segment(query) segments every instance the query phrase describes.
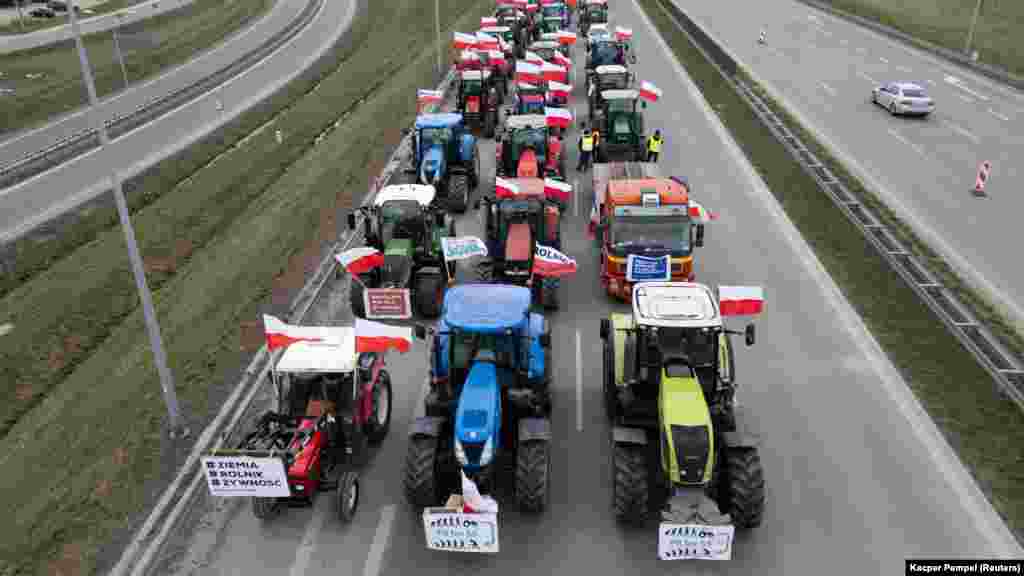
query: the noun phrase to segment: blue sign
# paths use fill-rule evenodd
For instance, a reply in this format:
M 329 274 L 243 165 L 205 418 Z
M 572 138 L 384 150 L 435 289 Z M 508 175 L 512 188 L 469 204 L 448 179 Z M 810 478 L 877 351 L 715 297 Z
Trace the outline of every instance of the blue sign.
M 627 281 L 632 282 L 667 281 L 671 280 L 671 258 L 669 254 L 661 257 L 648 257 L 631 254 L 627 259 Z

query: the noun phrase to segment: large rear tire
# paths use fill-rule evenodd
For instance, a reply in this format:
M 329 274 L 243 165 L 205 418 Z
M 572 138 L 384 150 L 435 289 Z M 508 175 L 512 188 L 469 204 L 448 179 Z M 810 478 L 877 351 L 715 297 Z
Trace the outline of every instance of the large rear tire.
M 484 133 L 487 138 L 494 139 L 496 131 L 497 115 L 497 108 L 494 108 L 492 112 L 488 113 L 485 123 Z
M 447 198 L 449 209 L 455 213 L 462 214 L 466 212 L 469 201 L 469 177 L 465 174 L 454 174 L 450 177 Z
M 494 276 L 493 263 L 488 259 L 484 258 L 479 260 L 474 266 L 476 281 L 479 283 L 492 283 Z
M 426 318 L 436 318 L 440 316 L 445 289 L 445 283 L 443 278 L 437 275 L 418 275 L 415 282 L 415 301 L 417 310 L 419 314 Z
M 439 495 L 437 473 L 437 439 L 429 436 L 415 436 L 410 439 L 408 446 L 404 472 L 403 485 L 407 500 L 415 506 L 422 507 L 436 506 L 439 502 Z
M 756 448 L 745 448 L 741 449 L 728 449 L 726 453 L 725 472 L 723 480 L 725 484 L 725 497 L 721 507 L 729 514 L 734 525 L 740 528 L 751 528 L 759 526 L 762 522 L 765 502 L 765 485 L 762 465 Z
M 648 510 L 648 478 L 645 447 L 641 445 L 615 444 L 613 451 L 613 507 L 616 518 L 624 522 L 635 524 L 642 523 L 646 518 Z
M 517 451 L 516 480 L 516 495 L 521 509 L 528 513 L 542 513 L 547 506 L 549 470 L 549 443 L 544 440 L 533 440 L 519 444 Z
M 609 421 L 614 421 L 618 416 L 618 403 L 617 390 L 615 381 L 614 354 L 612 344 L 605 343 L 603 349 L 603 366 L 604 370 L 603 381 L 603 389 L 605 400 L 605 405 L 606 415 Z M 614 338 L 614 334 L 609 334 L 608 339 Z
M 354 278 L 350 280 L 349 297 L 352 314 L 356 317 L 365 319 L 366 315 L 365 304 L 363 295 L 364 291 L 362 284 L 357 279 Z
M 383 369 L 379 375 L 377 384 L 372 389 L 371 415 L 365 425 L 367 441 L 371 444 L 378 444 L 383 441 L 389 432 L 391 420 L 393 400 L 392 390 L 389 373 Z

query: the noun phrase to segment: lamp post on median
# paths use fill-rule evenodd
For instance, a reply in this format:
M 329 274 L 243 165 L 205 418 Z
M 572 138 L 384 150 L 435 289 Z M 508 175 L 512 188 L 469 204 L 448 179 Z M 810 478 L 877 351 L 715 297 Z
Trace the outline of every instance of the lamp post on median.
M 435 19 L 436 41 L 437 63 L 437 74 L 440 79 L 443 70 L 442 59 L 441 37 L 440 30 L 439 7 L 439 0 L 434 0 L 435 8 Z
M 969 29 L 964 51 L 966 54 L 970 55 L 970 49 L 973 39 L 978 18 L 979 18 L 980 12 L 982 6 L 983 0 L 977 0 Z
M 143 310 L 145 322 L 169 415 L 170 434 L 172 438 L 179 436 L 184 437 L 188 435 L 188 430 L 182 426 L 172 375 L 169 369 L 158 323 L 131 221 L 120 178 L 114 167 L 109 175 L 121 225 L 125 235 L 129 259 L 138 291 Z M 82 39 L 76 12 L 77 8 L 75 0 L 71 0 L 69 10 L 73 34 L 88 95 L 91 115 L 100 139 L 100 150 L 105 149 L 109 143 L 109 137 L 105 123 L 99 112 L 95 85 L 87 55 Z
M 23 17 L 22 2 L 24 0 L 15 0 L 16 5 L 18 13 L 20 29 L 24 32 L 25 28 Z
M 129 83 L 128 77 L 124 60 L 123 54 L 120 47 L 119 36 L 118 32 L 126 17 L 134 15 L 135 11 L 128 11 L 124 12 L 119 12 L 115 15 L 119 23 L 112 28 L 113 41 L 116 55 L 122 72 L 124 87 L 127 88 Z

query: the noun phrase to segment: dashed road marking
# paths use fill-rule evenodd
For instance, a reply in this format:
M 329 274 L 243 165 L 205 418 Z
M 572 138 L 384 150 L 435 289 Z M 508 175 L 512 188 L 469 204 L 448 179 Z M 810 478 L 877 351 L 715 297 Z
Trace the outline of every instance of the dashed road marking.
M 889 64 L 889 60 L 883 57 L 879 57 L 879 59 L 882 63 Z
M 996 111 L 991 108 L 988 108 L 988 113 L 1005 122 L 1010 120 L 1010 118 Z M 0 335 L 3 334 L 1 326 L 0 328 Z
M 954 131 L 969 139 L 975 144 L 980 144 L 980 139 L 975 135 L 966 129 L 954 123 L 944 120 L 941 122 Z
M 390 543 L 391 533 L 391 529 L 395 515 L 395 505 L 387 505 L 381 508 L 381 517 L 379 521 L 363 571 L 363 576 L 378 576 L 380 573 L 384 555 Z
M 827 83 L 822 82 L 820 83 L 823 88 L 827 92 L 832 96 L 835 97 L 837 94 L 836 90 L 827 84 Z
M 986 101 L 990 100 L 990 98 L 971 89 L 965 85 L 963 83 L 961 79 L 946 74 L 944 81 L 966 92 L 979 99 Z
M 302 540 L 297 548 L 296 555 L 289 572 L 290 576 L 302 576 L 307 573 L 309 566 L 312 553 L 315 548 L 315 544 L 322 529 L 327 515 L 326 513 L 317 513 L 314 511 L 313 517 L 308 525 Z
M 582 387 L 582 362 L 581 339 L 580 331 L 577 329 L 575 335 L 575 348 L 576 392 L 576 428 L 579 433 L 583 430 L 583 410 Z
M 863 72 L 859 72 L 856 74 L 862 78 L 872 83 L 873 84 L 879 84 L 879 82 L 875 79 L 867 74 Z
M 889 134 L 905 145 L 913 150 L 919 155 L 927 159 L 927 154 L 917 145 L 907 139 L 897 131 L 891 128 L 888 131 Z

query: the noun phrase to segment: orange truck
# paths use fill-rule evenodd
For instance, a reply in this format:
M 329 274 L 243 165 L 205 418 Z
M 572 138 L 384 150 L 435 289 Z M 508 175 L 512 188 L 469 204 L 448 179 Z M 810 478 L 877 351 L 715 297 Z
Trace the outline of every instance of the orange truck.
M 704 209 L 691 200 L 689 186 L 685 179 L 663 177 L 654 163 L 626 162 L 593 164 L 594 205 L 591 214 L 591 223 L 601 250 L 601 280 L 610 295 L 624 301 L 630 301 L 633 284 L 643 281 L 695 281 L 693 249 L 704 246 Z

